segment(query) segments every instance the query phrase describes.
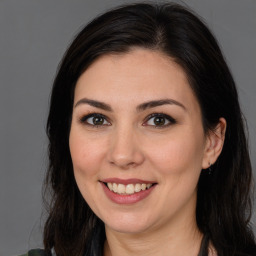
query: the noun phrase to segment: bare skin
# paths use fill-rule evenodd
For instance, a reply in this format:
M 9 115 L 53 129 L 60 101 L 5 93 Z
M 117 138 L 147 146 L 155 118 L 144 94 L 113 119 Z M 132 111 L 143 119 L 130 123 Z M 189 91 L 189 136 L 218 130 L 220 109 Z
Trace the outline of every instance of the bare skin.
M 222 117 L 214 132 L 205 133 L 203 127 L 200 106 L 189 84 L 185 73 L 182 68 L 169 58 L 160 52 L 141 49 L 134 49 L 127 53 L 119 55 L 107 55 L 98 59 L 82 74 L 77 83 L 75 91 L 74 104 L 69 143 L 76 181 L 82 195 L 94 212 L 105 224 L 107 238 L 104 247 L 104 256 L 148 255 L 161 256 L 171 255 L 180 256 L 186 255 L 197 256 L 203 236 L 198 229 L 195 217 L 198 179 L 202 170 L 207 168 L 216 161 L 222 149 L 225 134 L 226 122 Z M 115 180 L 120 180 L 117 188 L 126 187 L 128 180 L 140 180 L 133 183 L 150 183 L 151 189 L 147 196 L 135 197 L 135 191 L 129 192 L 133 201 L 121 203 L 123 197 L 130 197 L 118 191 L 111 191 L 107 184 L 110 179 L 111 187 Z

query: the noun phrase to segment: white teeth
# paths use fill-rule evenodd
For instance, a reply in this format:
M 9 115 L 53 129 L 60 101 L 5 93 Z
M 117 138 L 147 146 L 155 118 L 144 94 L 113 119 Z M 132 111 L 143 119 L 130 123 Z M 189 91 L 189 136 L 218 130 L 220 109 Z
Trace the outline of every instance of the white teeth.
M 150 188 L 153 184 L 144 184 L 146 183 L 140 184 L 139 183 L 133 184 L 128 184 L 128 185 L 112 183 L 108 182 L 110 183 L 107 183 L 107 188 L 108 186 L 109 190 L 119 194 L 125 195 L 129 195 L 143 191 Z
M 125 185 L 121 184 L 118 184 L 118 186 L 117 190 L 118 194 L 124 194 L 126 191 Z
M 134 194 L 135 190 L 134 192 L 134 185 L 132 184 L 128 184 L 126 187 L 126 192 L 125 190 L 126 194 Z
M 142 190 L 145 190 L 147 186 L 146 184 L 142 184 L 141 187 Z
M 113 190 L 113 186 L 112 183 L 107 183 L 108 188 L 112 191 Z
M 136 192 L 140 192 L 141 190 L 141 184 L 136 184 L 134 190 Z
M 118 187 L 116 183 L 113 183 L 113 192 L 117 193 L 117 191 Z
M 147 184 L 146 187 L 147 185 L 147 189 L 148 189 L 153 185 L 151 184 Z

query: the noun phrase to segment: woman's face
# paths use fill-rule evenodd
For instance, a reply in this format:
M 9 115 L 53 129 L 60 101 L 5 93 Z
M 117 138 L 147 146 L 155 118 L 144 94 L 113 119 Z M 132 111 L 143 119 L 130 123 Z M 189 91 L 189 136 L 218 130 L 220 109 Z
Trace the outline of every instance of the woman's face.
M 134 233 L 145 232 L 159 228 L 195 221 L 195 211 L 198 179 L 202 168 L 206 168 L 208 164 L 206 151 L 207 139 L 204 133 L 200 108 L 199 104 L 188 83 L 186 75 L 180 66 L 159 52 L 140 49 L 136 49 L 122 55 L 107 55 L 98 59 L 82 74 L 77 83 L 74 98 L 74 105 L 69 143 L 76 182 L 82 195 L 95 214 L 104 222 L 109 229 L 122 232 Z

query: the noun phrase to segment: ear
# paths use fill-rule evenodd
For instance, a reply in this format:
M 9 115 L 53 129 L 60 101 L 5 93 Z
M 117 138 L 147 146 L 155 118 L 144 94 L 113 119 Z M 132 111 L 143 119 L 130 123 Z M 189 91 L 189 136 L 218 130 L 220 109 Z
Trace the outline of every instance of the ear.
M 225 138 L 226 126 L 227 126 L 226 121 L 224 118 L 220 118 L 219 121 L 214 130 L 210 130 L 208 133 L 206 140 L 205 146 L 204 155 L 202 163 L 202 169 L 206 169 L 208 168 L 215 163 L 219 156 L 222 150 L 224 143 Z

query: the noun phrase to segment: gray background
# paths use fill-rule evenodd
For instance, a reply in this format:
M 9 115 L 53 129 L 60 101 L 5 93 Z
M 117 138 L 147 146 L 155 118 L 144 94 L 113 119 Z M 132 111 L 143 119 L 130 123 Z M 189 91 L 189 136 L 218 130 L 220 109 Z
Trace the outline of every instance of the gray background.
M 42 217 L 41 186 L 44 176 L 47 158 L 46 156 L 47 142 L 45 131 L 50 89 L 58 64 L 68 44 L 81 27 L 97 14 L 110 7 L 130 1 L 68 0 L 0 0 L 0 125 L 0 243 L 0 256 L 13 255 L 24 252 L 29 248 L 41 246 Z M 250 136 L 251 153 L 254 171 L 256 166 L 256 121 L 255 114 L 256 88 L 255 84 L 256 78 L 256 0 L 189 0 L 184 2 L 189 5 L 204 18 L 217 37 L 219 41 L 238 86 L 242 108 L 248 121 Z

